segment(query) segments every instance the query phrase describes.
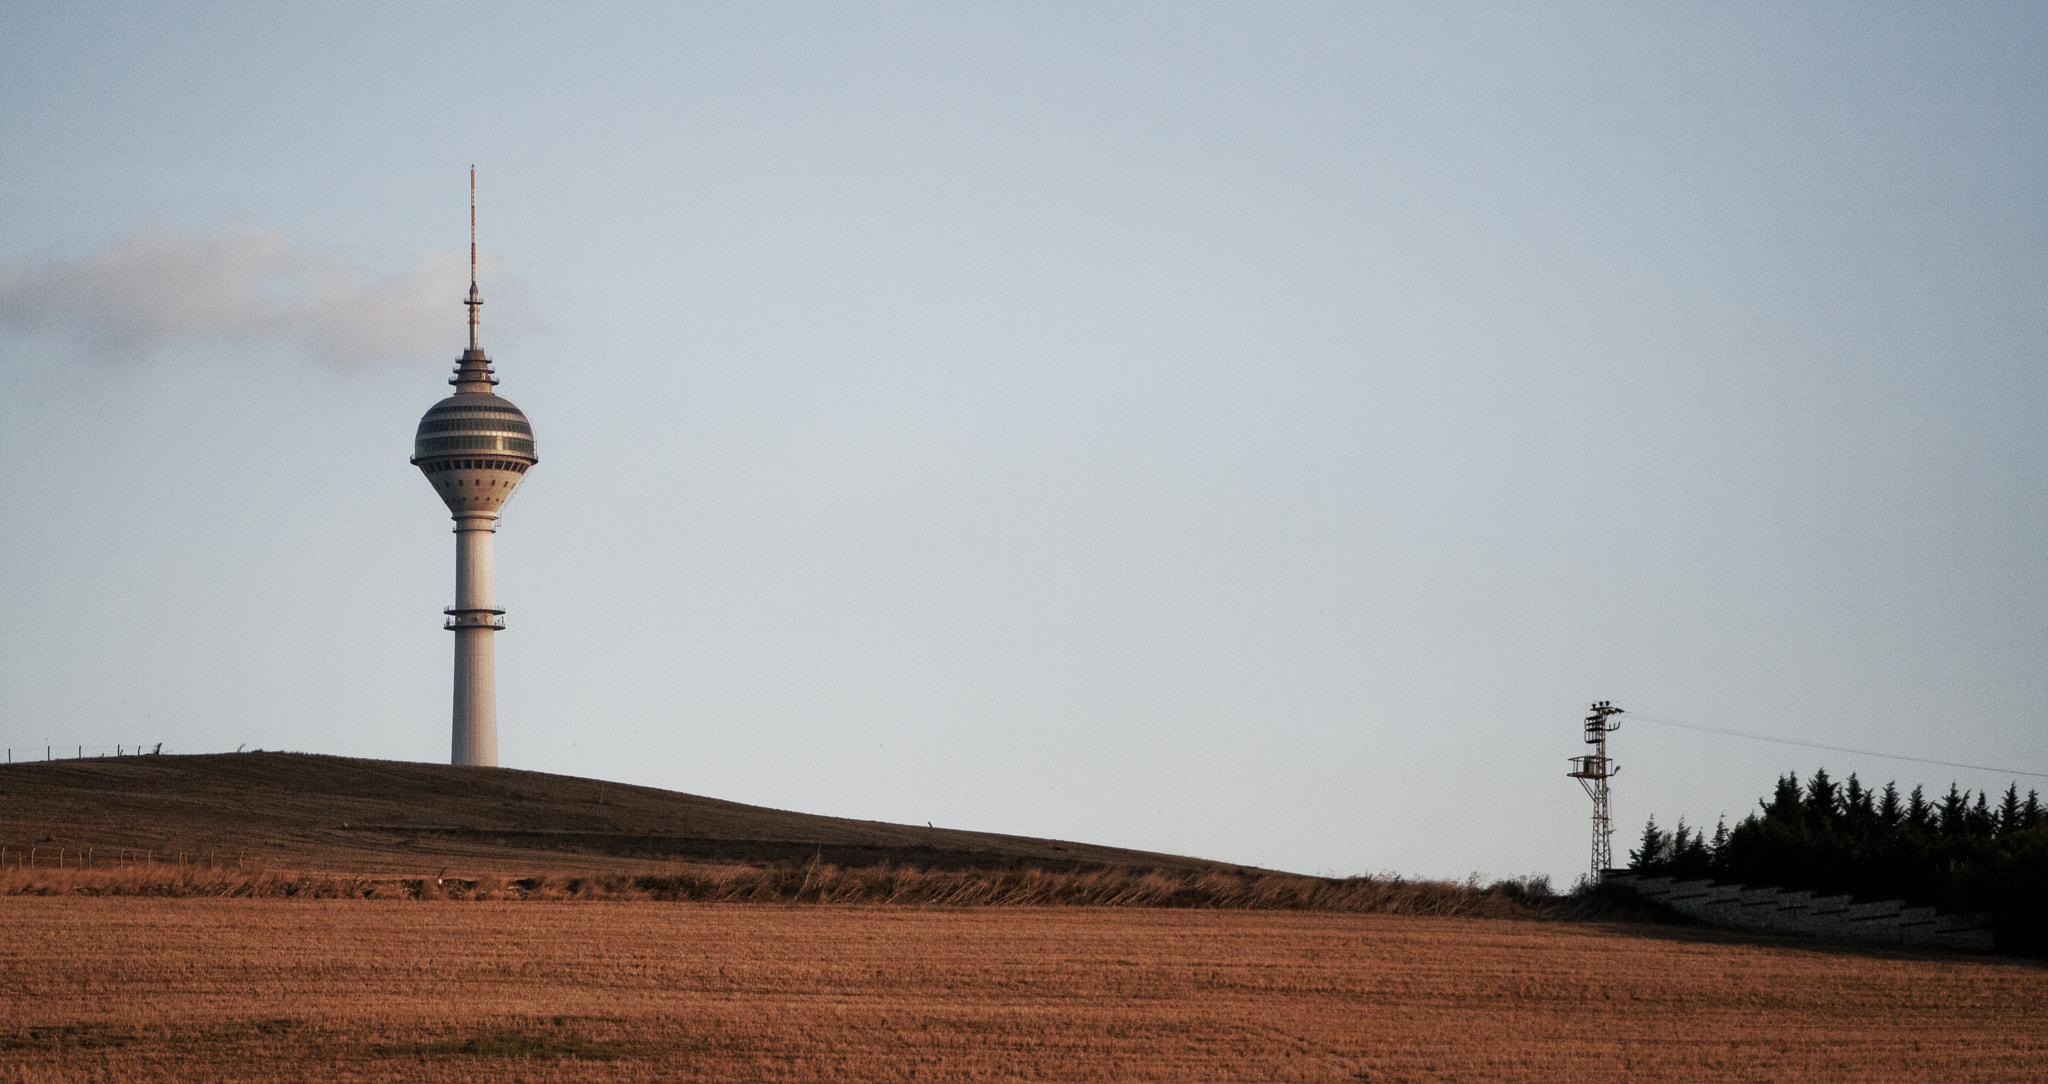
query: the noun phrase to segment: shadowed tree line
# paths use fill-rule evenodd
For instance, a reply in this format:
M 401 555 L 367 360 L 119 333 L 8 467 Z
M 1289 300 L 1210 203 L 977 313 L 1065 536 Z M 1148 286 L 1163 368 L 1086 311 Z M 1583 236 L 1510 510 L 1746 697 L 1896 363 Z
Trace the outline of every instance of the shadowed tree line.
M 1771 796 L 1731 829 L 1724 820 L 1710 834 L 1679 821 L 1674 830 L 1664 831 L 1651 816 L 1637 847 L 1629 852 L 1630 869 L 1650 874 L 1851 895 L 1861 900 L 1900 898 L 1915 906 L 1933 905 L 1945 912 L 1982 911 L 1995 916 L 2000 949 L 2048 956 L 2048 813 L 2035 790 L 2022 797 L 2014 783 L 1998 800 L 1951 785 L 1946 794 L 1930 800 L 1919 785 L 1903 797 L 1894 782 L 1874 791 L 1853 775 L 1838 783 L 1822 768 L 1802 786 L 1795 773 L 1780 777 Z

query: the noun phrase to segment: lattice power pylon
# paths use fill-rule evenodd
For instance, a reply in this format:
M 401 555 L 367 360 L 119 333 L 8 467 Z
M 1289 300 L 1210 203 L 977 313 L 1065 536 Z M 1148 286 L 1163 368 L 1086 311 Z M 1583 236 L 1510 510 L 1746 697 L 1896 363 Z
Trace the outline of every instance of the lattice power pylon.
M 1591 866 L 1591 878 L 1597 883 L 1612 865 L 1611 840 L 1612 827 L 1609 804 L 1609 779 L 1620 770 L 1607 755 L 1607 735 L 1619 728 L 1620 723 L 1609 718 L 1624 712 L 1607 700 L 1592 703 L 1591 712 L 1585 721 L 1585 742 L 1595 747 L 1593 754 L 1569 758 L 1573 767 L 1568 776 L 1579 779 L 1594 803 Z

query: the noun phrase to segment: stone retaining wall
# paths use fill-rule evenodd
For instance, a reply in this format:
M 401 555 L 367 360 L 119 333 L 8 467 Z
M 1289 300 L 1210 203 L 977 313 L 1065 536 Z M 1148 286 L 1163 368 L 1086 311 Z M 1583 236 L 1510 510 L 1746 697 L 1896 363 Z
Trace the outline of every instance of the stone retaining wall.
M 1626 887 L 1677 912 L 1718 927 L 1890 944 L 1927 946 L 1969 951 L 1992 951 L 1993 931 L 1990 916 L 1982 914 L 1937 915 L 1933 907 L 1907 907 L 1900 899 L 1859 903 L 1844 895 L 1817 897 L 1811 892 L 1715 883 L 1706 880 L 1680 881 L 1671 877 L 1647 877 L 1627 870 L 1609 870 L 1604 880 Z

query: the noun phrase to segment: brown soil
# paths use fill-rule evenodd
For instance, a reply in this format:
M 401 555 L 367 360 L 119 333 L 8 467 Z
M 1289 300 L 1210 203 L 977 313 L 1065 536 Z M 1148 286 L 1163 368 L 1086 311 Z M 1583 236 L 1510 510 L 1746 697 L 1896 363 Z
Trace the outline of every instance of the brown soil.
M 644 903 L 81 899 L 0 899 L 0 1081 L 745 1081 L 2039 1081 L 2048 1071 L 2048 971 L 2035 966 L 1903 952 L 1822 952 L 1693 932 L 1560 923 L 1282 912 L 1037 908 L 782 907 Z

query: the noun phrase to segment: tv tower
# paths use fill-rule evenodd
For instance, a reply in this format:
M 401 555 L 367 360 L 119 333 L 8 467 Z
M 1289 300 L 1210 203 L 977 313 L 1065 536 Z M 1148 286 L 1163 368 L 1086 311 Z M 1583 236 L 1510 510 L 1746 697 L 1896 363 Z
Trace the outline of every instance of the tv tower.
M 493 391 L 498 381 L 478 340 L 480 297 L 476 282 L 475 168 L 471 170 L 472 280 L 467 300 L 470 342 L 449 381 L 456 391 L 430 408 L 419 423 L 411 462 L 420 468 L 451 511 L 456 539 L 456 599 L 443 626 L 455 633 L 452 764 L 496 766 L 498 761 L 494 634 L 503 628 L 503 610 L 494 604 L 492 585 L 492 541 L 500 509 L 537 458 L 532 430 L 522 410 Z

